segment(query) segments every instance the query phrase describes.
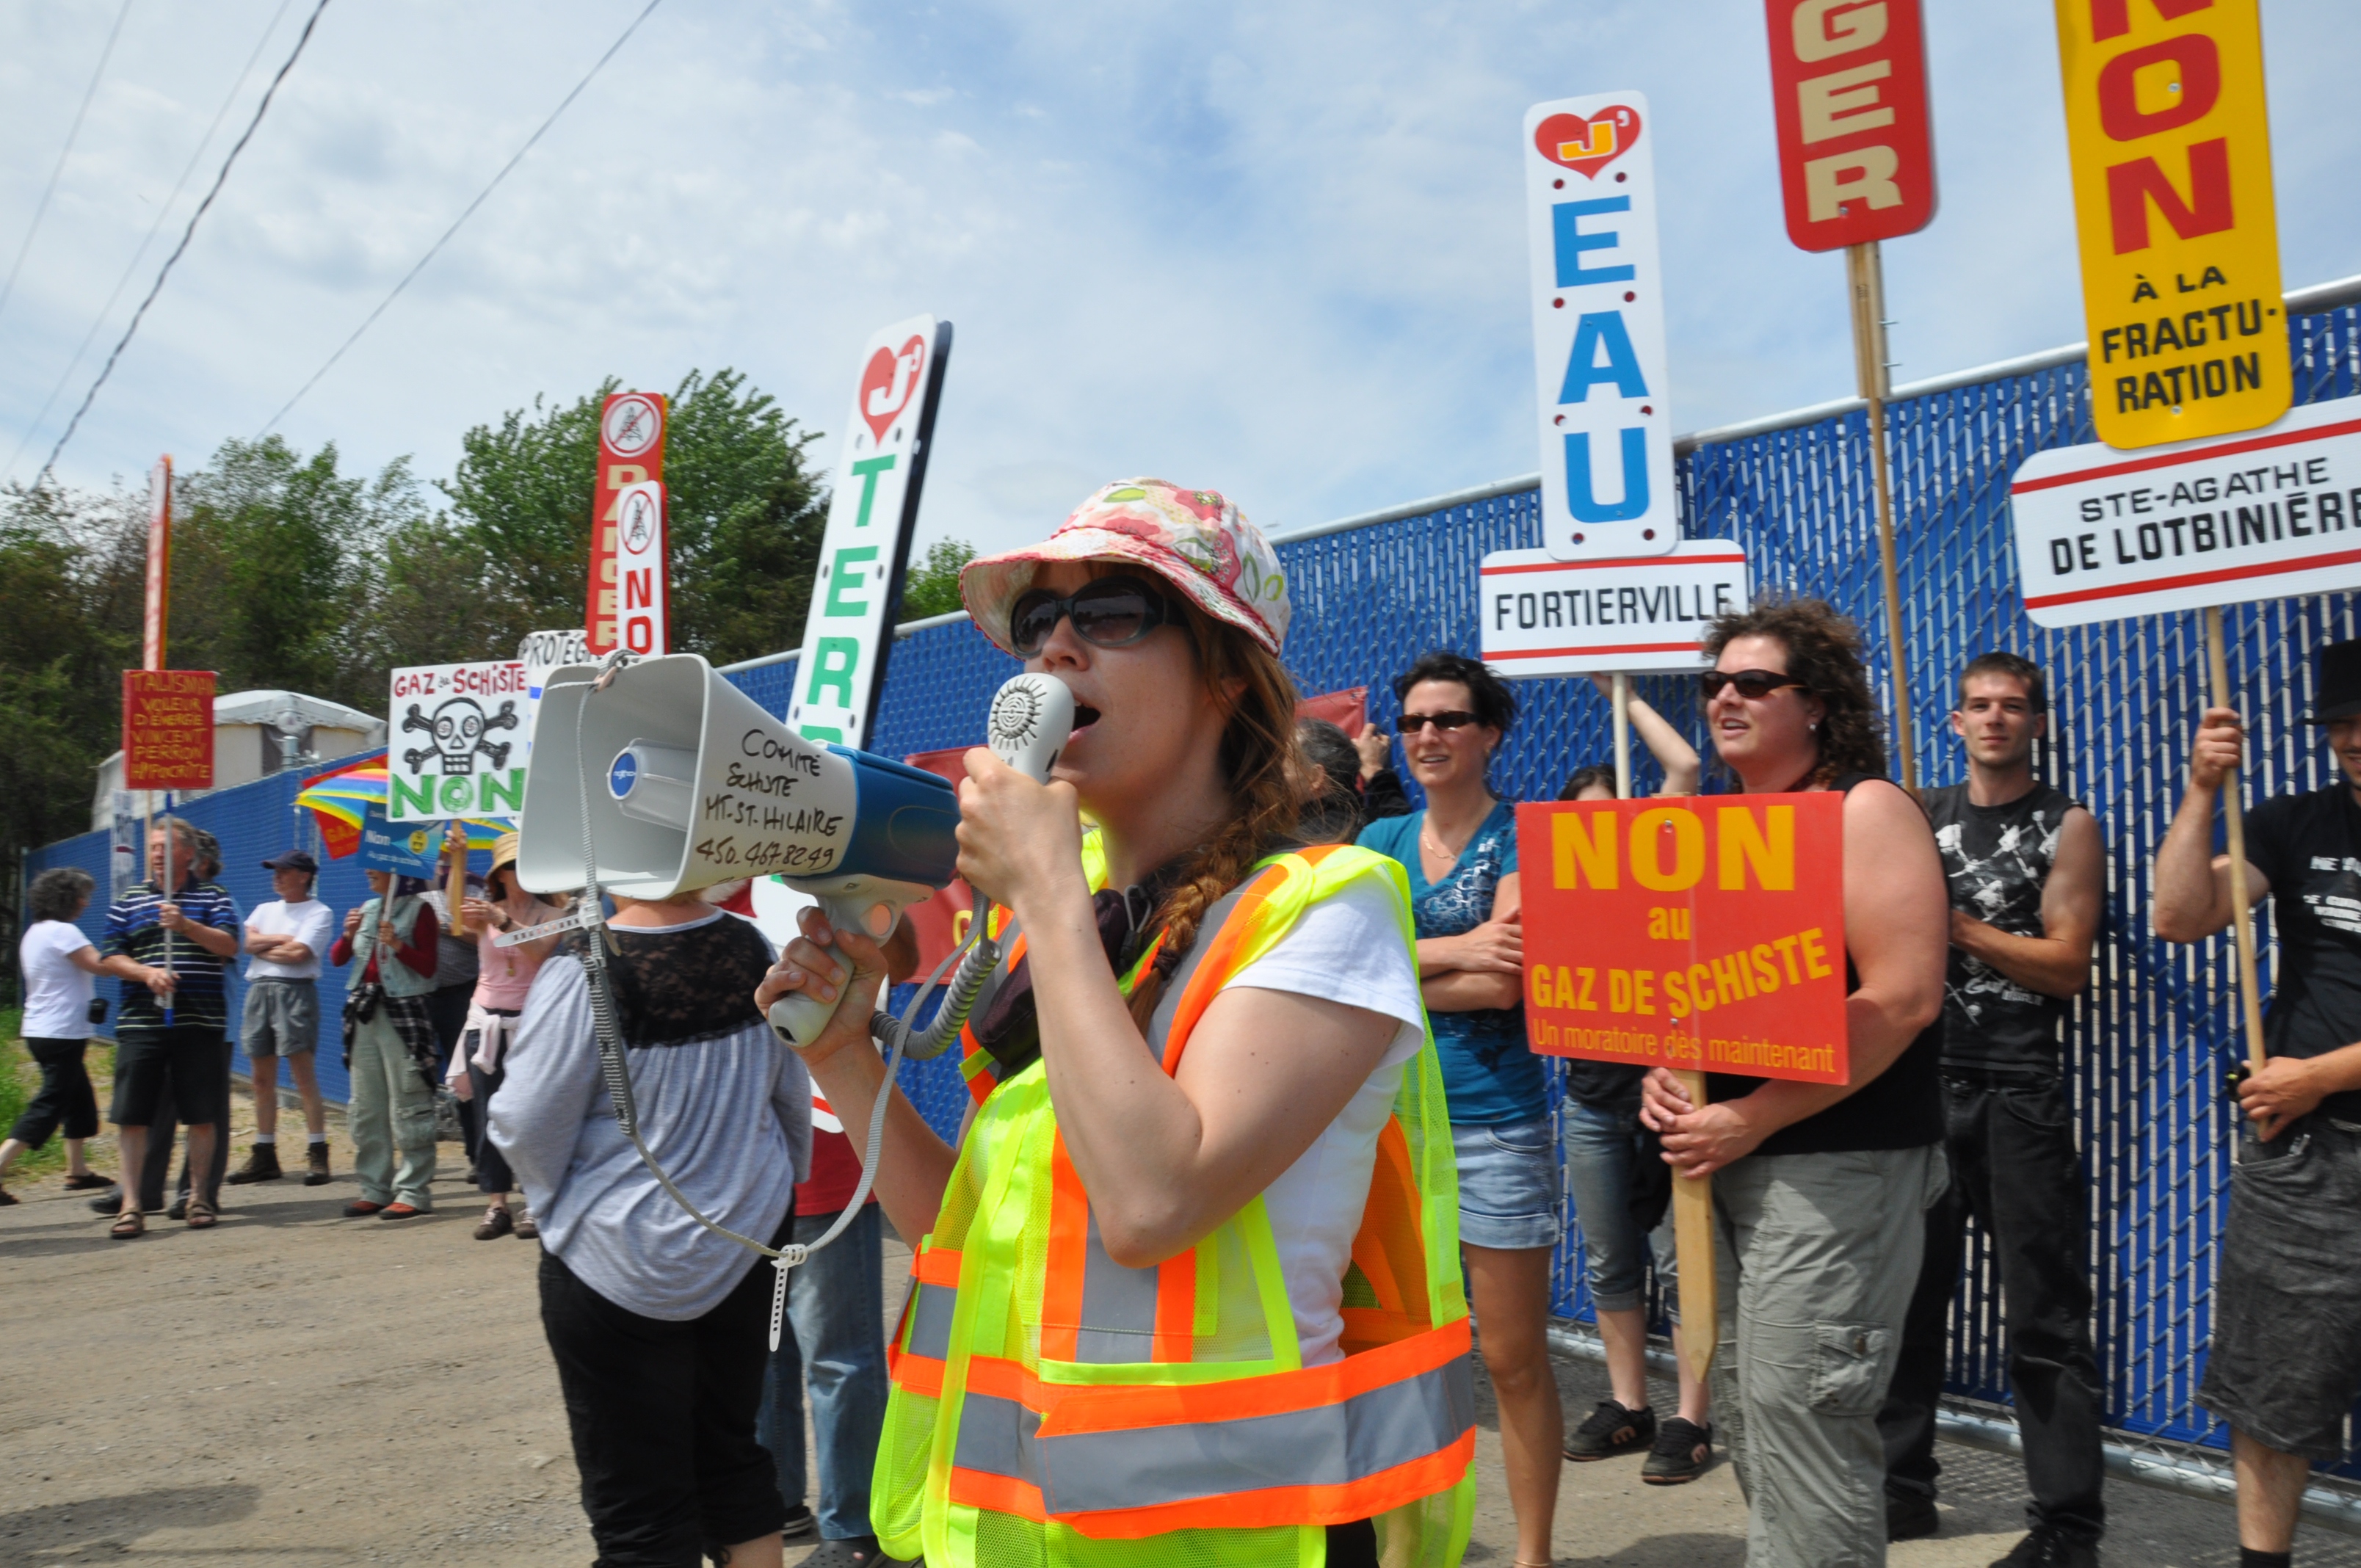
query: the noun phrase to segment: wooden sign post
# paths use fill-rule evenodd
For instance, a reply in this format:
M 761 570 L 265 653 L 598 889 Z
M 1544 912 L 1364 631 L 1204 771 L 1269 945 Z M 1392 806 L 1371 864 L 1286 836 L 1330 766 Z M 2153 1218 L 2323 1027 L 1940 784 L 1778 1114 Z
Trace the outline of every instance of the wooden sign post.
M 1920 1 L 1765 0 L 1785 223 L 1793 243 L 1809 252 L 1845 249 L 1859 394 L 1866 402 L 1879 551 L 1887 627 L 1894 734 L 1905 789 L 1916 792 L 1916 774 L 1885 424 L 1890 381 L 1880 246 L 1883 240 L 1916 232 L 1935 216 L 1937 196 Z

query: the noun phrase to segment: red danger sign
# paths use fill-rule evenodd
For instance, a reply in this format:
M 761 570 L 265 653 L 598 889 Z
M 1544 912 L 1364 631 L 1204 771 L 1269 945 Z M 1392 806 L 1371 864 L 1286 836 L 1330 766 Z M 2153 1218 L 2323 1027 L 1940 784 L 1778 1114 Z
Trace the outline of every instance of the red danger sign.
M 1773 103 L 1787 231 L 1795 244 L 1806 251 L 1824 251 L 1908 235 L 1925 226 L 1936 214 L 1937 193 L 1919 0 L 1766 0 Z
M 1535 804 L 1519 806 L 1528 1042 L 1539 1053 L 1633 1065 L 1833 1083 L 1849 1082 L 1842 870 L 1842 795 L 1813 794 Z

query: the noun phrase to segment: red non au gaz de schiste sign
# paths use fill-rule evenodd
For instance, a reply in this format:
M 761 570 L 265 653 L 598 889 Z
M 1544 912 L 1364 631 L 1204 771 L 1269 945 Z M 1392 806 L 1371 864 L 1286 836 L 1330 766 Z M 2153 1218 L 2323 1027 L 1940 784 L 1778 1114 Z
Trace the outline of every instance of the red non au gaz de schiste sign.
M 1529 1042 L 1535 1052 L 1601 1061 L 1833 1083 L 1848 1083 L 1841 794 L 1802 794 L 1521 805 L 1517 816 L 1523 895 L 1525 1008 Z

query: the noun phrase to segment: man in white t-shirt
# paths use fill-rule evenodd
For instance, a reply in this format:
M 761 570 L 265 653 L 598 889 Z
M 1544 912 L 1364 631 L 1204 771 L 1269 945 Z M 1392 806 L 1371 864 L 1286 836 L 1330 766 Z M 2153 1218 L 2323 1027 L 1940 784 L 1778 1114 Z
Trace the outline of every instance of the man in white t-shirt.
M 234 1185 L 272 1180 L 282 1175 L 276 1148 L 280 1059 L 284 1057 L 300 1095 L 309 1135 L 306 1185 L 323 1185 L 331 1179 L 324 1127 L 324 1113 L 314 1065 L 320 1017 L 316 986 L 322 959 L 334 937 L 334 913 L 313 894 L 318 863 L 309 852 L 292 849 L 261 864 L 272 873 L 277 899 L 258 905 L 246 921 L 244 947 L 249 957 L 242 1022 L 243 1042 L 252 1066 L 257 1133 L 247 1162 L 225 1179 Z

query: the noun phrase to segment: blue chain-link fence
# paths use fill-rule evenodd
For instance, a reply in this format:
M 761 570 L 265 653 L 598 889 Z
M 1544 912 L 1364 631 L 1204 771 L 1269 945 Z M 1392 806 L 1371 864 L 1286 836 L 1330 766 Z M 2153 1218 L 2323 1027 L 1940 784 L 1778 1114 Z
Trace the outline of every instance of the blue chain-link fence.
M 2129 1441 L 2223 1446 L 2226 1434 L 2191 1401 L 2208 1334 L 2215 1239 L 2225 1213 L 2233 1113 L 2221 1090 L 2222 1071 L 2236 1056 L 2234 961 L 2227 936 L 2191 948 L 2157 943 L 2147 925 L 2147 868 L 2177 803 L 2203 686 L 2199 620 L 2189 613 L 2056 632 L 2037 630 L 2022 615 L 2005 507 L 2009 475 L 2034 451 L 2094 440 L 2080 359 L 1905 396 L 1889 408 L 1912 704 L 1920 778 L 1944 784 L 1964 773 L 1945 722 L 1953 672 L 1978 652 L 2010 648 L 2044 664 L 2054 688 L 2050 775 L 2099 816 L 2110 851 L 2110 905 L 2092 986 L 2075 1004 L 2066 1054 L 2088 1169 L 2101 1348 L 2112 1424 Z M 1535 491 L 1528 485 L 1280 542 L 1296 611 L 1286 657 L 1306 693 L 1367 685 L 1378 722 L 1392 718 L 1389 678 L 1430 647 L 1477 652 L 1477 564 L 1486 552 L 1539 544 Z M 1877 576 L 1865 416 L 1850 408 L 1685 444 L 1680 473 L 1689 533 L 1741 542 L 1762 587 L 1825 597 L 1860 622 L 1882 669 L 1888 638 Z M 2333 763 L 2300 718 L 2311 701 L 2312 649 L 2361 632 L 2351 595 L 2240 606 L 2228 612 L 2231 678 L 2256 740 L 2248 797 L 2323 786 Z M 1016 666 L 962 620 L 919 628 L 895 645 L 882 706 L 876 750 L 894 756 L 977 741 L 989 696 Z M 1586 680 L 1533 680 L 1517 687 L 1524 708 L 1495 766 L 1495 788 L 1513 799 L 1550 799 L 1573 769 L 1608 756 L 1609 707 Z M 223 838 L 228 886 L 245 906 L 269 894 L 254 861 L 289 838 L 293 782 L 269 781 L 194 803 L 186 814 Z M 2006 1398 L 2005 1346 L 1993 1263 L 1981 1243 L 1971 1251 L 1953 1332 L 1952 1391 L 1994 1402 Z M 2361 310 L 2347 304 L 2290 320 L 2300 402 L 2361 393 Z M 953 1127 L 966 1098 L 949 1059 L 914 1069 L 914 1093 L 931 1122 Z M 1708 751 L 1691 683 L 1643 676 L 1634 687 Z M 1573 1318 L 1592 1316 L 1573 1223 L 1556 1262 L 1554 1310 Z M 730 677 L 773 712 L 785 712 L 793 661 L 735 669 Z M 27 869 L 79 862 L 104 880 L 105 836 L 91 835 L 38 851 Z M 324 895 L 343 908 L 363 895 L 352 861 L 324 877 Z M 1642 758 L 1635 788 L 1655 786 Z

